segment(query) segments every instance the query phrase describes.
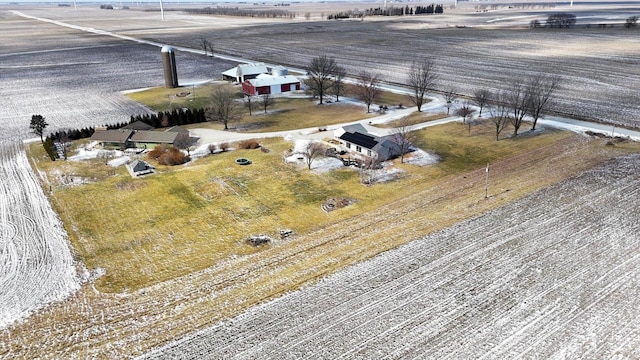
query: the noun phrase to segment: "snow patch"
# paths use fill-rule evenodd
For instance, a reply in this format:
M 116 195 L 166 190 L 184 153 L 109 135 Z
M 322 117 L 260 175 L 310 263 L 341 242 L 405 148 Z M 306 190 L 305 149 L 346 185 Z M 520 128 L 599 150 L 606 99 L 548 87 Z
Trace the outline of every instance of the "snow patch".
M 435 155 L 436 154 L 431 154 L 420 149 L 416 150 L 407 156 L 405 154 L 405 162 L 414 165 L 422 166 L 431 165 L 436 163 L 440 160 L 439 156 Z

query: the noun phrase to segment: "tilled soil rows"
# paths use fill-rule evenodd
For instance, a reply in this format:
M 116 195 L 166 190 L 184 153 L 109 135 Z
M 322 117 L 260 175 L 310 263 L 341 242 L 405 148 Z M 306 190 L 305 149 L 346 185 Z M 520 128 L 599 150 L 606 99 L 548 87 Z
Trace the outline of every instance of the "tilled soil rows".
M 611 358 L 615 357 L 634 358 L 640 356 L 640 339 L 637 335 L 640 311 L 635 304 L 640 292 L 637 283 L 640 272 L 640 224 L 637 220 L 640 195 L 640 155 L 617 160 L 505 206 L 354 266 L 313 286 L 252 309 L 242 315 L 172 343 L 143 358 L 150 359 L 196 359 L 224 357 L 228 359 L 293 358 L 335 359 L 340 358 L 506 358 L 529 357 Z

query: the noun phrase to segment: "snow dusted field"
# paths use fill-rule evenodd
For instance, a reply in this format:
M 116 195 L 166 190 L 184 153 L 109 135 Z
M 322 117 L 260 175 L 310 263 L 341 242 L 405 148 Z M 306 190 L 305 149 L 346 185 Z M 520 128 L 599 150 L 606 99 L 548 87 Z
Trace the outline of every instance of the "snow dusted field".
M 62 299 L 80 287 L 80 276 L 76 271 L 76 264 L 70 251 L 65 232 L 59 219 L 52 209 L 28 163 L 25 153 L 18 145 L 12 146 L 0 142 L 0 329 L 17 319 L 24 317 L 34 310 L 49 302 Z
M 504 90 L 512 79 L 540 74 L 561 75 L 563 80 L 555 109 L 569 116 L 633 127 L 640 127 L 640 95 L 636 89 L 640 86 L 638 29 L 626 29 L 621 25 L 627 17 L 638 13 L 640 6 L 634 3 L 612 3 L 602 2 L 597 5 L 530 9 L 504 9 L 479 14 L 469 7 L 461 10 L 449 10 L 442 16 L 422 16 L 391 18 L 368 17 L 363 21 L 308 21 L 300 19 L 257 19 L 253 20 L 204 16 L 191 17 L 180 12 L 170 12 L 165 23 L 158 22 L 158 13 L 137 11 L 97 12 L 84 8 L 76 12 L 49 8 L 20 10 L 27 14 L 61 21 L 78 26 L 108 30 L 118 35 L 129 36 L 154 42 L 199 49 L 202 37 L 211 40 L 217 52 L 253 60 L 287 65 L 296 68 L 305 68 L 312 58 L 323 55 L 332 56 L 353 77 L 361 71 L 363 60 L 367 65 L 367 70 L 380 73 L 387 82 L 406 84 L 407 70 L 413 60 L 425 57 L 435 57 L 439 79 L 436 89 L 442 91 L 452 90 L 469 96 L 480 87 L 495 91 Z M 573 29 L 528 29 L 530 19 L 545 20 L 549 13 L 566 12 L 576 14 L 578 21 Z M 602 29 L 595 25 L 585 28 L 589 22 L 606 22 L 616 26 Z M 347 3 L 338 6 L 365 7 Z
M 637 219 L 640 208 L 640 155 L 621 158 L 486 214 L 378 256 L 325 279 L 314 285 L 252 309 L 241 315 L 169 344 L 141 358 L 148 359 L 252 359 L 349 358 L 388 359 L 431 358 L 436 359 L 503 358 L 640 358 L 640 309 L 636 303 L 640 293 L 640 224 Z

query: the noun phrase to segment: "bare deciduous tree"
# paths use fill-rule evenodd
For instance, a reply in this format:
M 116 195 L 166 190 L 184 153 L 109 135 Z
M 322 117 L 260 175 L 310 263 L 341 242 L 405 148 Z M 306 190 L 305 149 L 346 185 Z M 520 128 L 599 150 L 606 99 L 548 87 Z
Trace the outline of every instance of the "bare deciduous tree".
M 447 115 L 449 115 L 450 111 L 450 109 L 455 101 L 457 100 L 457 95 L 456 93 L 452 88 L 444 93 L 444 98 L 447 109 Z
M 488 102 L 491 97 L 491 93 L 489 90 L 485 89 L 479 89 L 474 92 L 473 99 L 474 104 L 478 106 L 479 108 L 479 117 L 482 117 L 482 113 L 483 109 L 488 103 Z
M 413 62 L 408 73 L 408 84 L 412 91 L 410 98 L 412 103 L 417 107 L 420 113 L 422 106 L 425 102 L 425 98 L 428 90 L 434 86 L 437 79 L 437 75 L 435 71 L 435 63 L 433 59 L 428 58 L 420 62 Z
M 393 129 L 392 132 L 393 141 L 398 145 L 398 149 L 400 153 L 401 163 L 404 163 L 404 156 L 409 150 L 412 145 L 412 142 L 415 141 L 416 134 L 411 128 L 411 124 L 408 117 L 402 117 L 398 122 L 398 126 Z
M 210 97 L 211 107 L 207 110 L 207 115 L 210 120 L 219 122 L 223 124 L 226 131 L 229 123 L 239 119 L 241 117 L 240 110 L 240 103 L 236 99 L 237 92 L 230 86 L 227 85 L 223 86 L 216 86 Z
M 532 130 L 535 130 L 538 119 L 543 117 L 550 107 L 553 94 L 557 89 L 560 83 L 560 77 L 558 76 L 536 75 L 529 80 L 527 91 L 527 111 L 533 120 Z
M 320 101 L 320 104 L 323 104 L 323 97 L 331 85 L 332 81 L 332 75 L 335 73 L 338 66 L 334 59 L 323 55 L 312 59 L 307 68 L 308 77 L 304 81 L 306 85 L 313 94 L 319 97 Z
M 306 144 L 300 154 L 304 156 L 306 165 L 310 171 L 312 166 L 312 165 L 315 160 L 326 153 L 326 149 L 323 143 L 310 141 L 310 142 Z
M 355 90 L 357 98 L 362 101 L 367 105 L 367 113 L 371 112 L 370 111 L 370 107 L 380 96 L 382 92 L 379 86 L 381 79 L 379 74 L 373 74 L 367 71 L 362 71 L 359 75 Z
M 212 42 L 208 42 L 207 47 L 210 53 L 210 56 L 213 57 L 214 57 L 214 46 Z
M 198 139 L 193 137 L 190 137 L 188 133 L 181 133 L 177 135 L 173 145 L 178 148 L 183 150 L 187 150 L 188 156 L 190 156 L 190 150 L 191 152 L 193 146 L 197 143 Z
M 504 100 L 512 113 L 510 121 L 514 128 L 514 136 L 517 136 L 518 131 L 521 126 L 527 111 L 528 101 L 527 90 L 522 80 L 518 79 L 511 82 L 508 89 L 504 94 Z
M 501 93 L 496 100 L 494 106 L 490 108 L 490 120 L 493 124 L 495 128 L 496 141 L 499 141 L 499 136 L 502 131 L 510 121 L 509 116 L 510 110 L 505 99 L 507 94 Z
M 209 45 L 210 44 L 208 40 L 205 38 L 200 38 L 200 44 L 203 49 L 205 57 L 208 53 Z
M 334 73 L 332 81 L 330 88 L 330 93 L 336 97 L 336 102 L 339 102 L 339 97 L 344 95 L 346 90 L 346 85 L 344 79 L 346 76 L 346 71 L 343 67 L 337 66 Z
M 377 157 L 368 157 L 361 166 L 359 170 L 360 180 L 361 183 L 367 185 L 372 185 L 376 182 L 377 174 L 380 172 L 377 170 L 381 168 L 381 160 Z
M 244 94 L 243 101 L 245 106 L 249 110 L 249 114 L 251 117 L 253 108 L 255 106 L 253 102 L 253 96 L 249 94 Z
M 60 150 L 62 151 L 62 156 L 64 160 L 67 160 L 68 156 L 68 152 L 71 145 L 71 139 L 69 135 L 69 130 L 67 129 L 62 129 L 62 130 L 56 133 L 55 142 L 57 142 L 61 146 Z
M 475 111 L 475 110 L 471 108 L 470 104 L 467 102 L 465 102 L 462 107 L 458 108 L 455 112 L 456 115 L 462 117 L 463 119 L 463 123 L 466 124 L 467 120 L 467 118 L 471 116 Z
M 265 115 L 267 112 L 268 107 L 274 104 L 275 100 L 269 93 L 260 95 L 259 102 L 260 106 L 263 108 Z

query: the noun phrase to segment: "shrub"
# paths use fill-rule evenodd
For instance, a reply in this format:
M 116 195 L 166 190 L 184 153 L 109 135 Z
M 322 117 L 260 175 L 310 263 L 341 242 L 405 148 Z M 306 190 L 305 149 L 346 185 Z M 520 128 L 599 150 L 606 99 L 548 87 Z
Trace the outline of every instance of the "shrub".
M 238 148 L 243 149 L 256 149 L 260 147 L 260 144 L 255 140 L 243 140 L 238 143 Z
M 215 144 L 210 144 L 208 147 L 208 149 L 210 153 L 210 154 L 214 154 L 218 148 L 217 147 Z
M 52 161 L 55 161 L 58 157 L 53 140 L 51 137 L 47 137 L 43 143 L 43 146 L 47 154 Z
M 218 145 L 221 151 L 223 152 L 227 151 L 230 147 L 230 145 L 229 144 L 225 142 L 226 143 L 222 143 Z
M 155 147 L 148 153 L 148 157 L 155 160 L 158 160 L 166 150 L 167 149 L 163 146 L 159 145 Z
M 149 152 L 148 156 L 153 159 L 158 161 L 159 164 L 164 165 L 176 165 L 183 164 L 189 161 L 190 157 L 186 155 L 175 146 L 169 147 L 160 146 L 156 146 L 153 150 Z

